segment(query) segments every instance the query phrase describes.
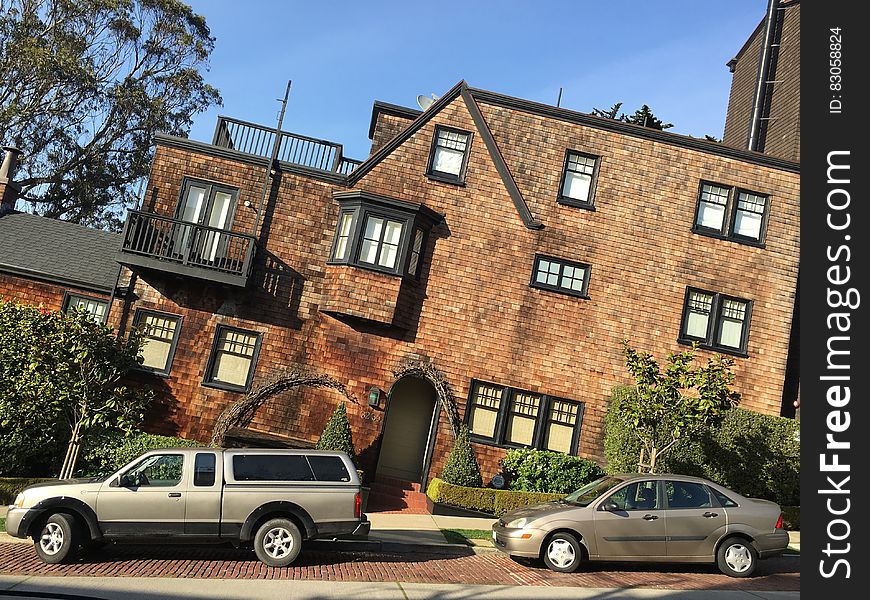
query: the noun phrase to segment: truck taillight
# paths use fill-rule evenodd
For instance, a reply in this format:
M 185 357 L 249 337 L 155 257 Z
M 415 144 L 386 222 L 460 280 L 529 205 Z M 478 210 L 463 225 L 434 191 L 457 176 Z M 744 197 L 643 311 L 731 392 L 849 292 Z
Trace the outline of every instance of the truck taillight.
M 783 516 L 781 512 L 780 514 L 775 525 L 775 529 L 782 529 L 783 527 Z
M 354 514 L 357 519 L 361 518 L 362 512 L 361 510 L 362 502 L 361 492 L 358 491 L 355 496 L 355 503 Z M 778 527 L 781 523 L 781 517 L 779 522 Z

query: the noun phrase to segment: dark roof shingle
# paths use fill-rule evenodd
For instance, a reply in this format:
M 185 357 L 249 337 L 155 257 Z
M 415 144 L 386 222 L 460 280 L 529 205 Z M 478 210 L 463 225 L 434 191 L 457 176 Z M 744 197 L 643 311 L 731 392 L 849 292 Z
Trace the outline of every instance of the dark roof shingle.
M 0 212 L 0 270 L 25 275 L 98 291 L 110 292 L 116 284 L 119 266 L 115 259 L 120 243 L 120 235 L 31 214 L 15 212 Z

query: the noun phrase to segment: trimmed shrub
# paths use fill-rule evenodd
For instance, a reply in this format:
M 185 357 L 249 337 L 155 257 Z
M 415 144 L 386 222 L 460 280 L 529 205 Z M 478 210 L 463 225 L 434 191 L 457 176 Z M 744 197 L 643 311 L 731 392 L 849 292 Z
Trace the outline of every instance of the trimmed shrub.
M 19 492 L 27 486 L 48 481 L 55 481 L 55 478 L 0 478 L 0 505 L 8 505 L 12 503 Z
M 549 494 L 534 492 L 523 492 L 507 490 L 498 490 L 491 488 L 476 488 L 453 485 L 438 478 L 433 478 L 427 487 L 427 496 L 434 502 L 500 516 L 513 509 L 563 498 L 565 494 Z
M 800 531 L 800 506 L 782 506 L 783 520 L 783 528 L 787 530 L 796 531 Z
M 462 425 L 442 473 L 443 480 L 454 485 L 474 488 L 483 486 L 480 468 L 473 450 L 468 438 L 468 429 L 466 425 Z
M 205 445 L 197 441 L 174 437 L 157 435 L 140 432 L 127 436 L 119 431 L 109 431 L 89 438 L 81 460 L 81 469 L 78 475 L 83 476 L 103 476 L 111 474 L 143 453 L 150 450 L 163 448 L 180 447 L 199 447 Z
M 530 449 L 514 449 L 509 451 L 501 461 L 502 469 L 511 490 L 557 494 L 567 494 L 604 475 L 604 470 L 592 461 L 579 457 L 556 452 Z
M 345 404 L 342 400 L 338 405 L 327 423 L 316 445 L 316 449 L 343 451 L 349 456 L 354 464 L 358 464 L 354 449 L 351 429 L 348 419 Z
M 714 481 L 743 495 L 773 500 L 782 506 L 799 505 L 800 445 L 796 438 L 800 423 L 789 418 L 766 415 L 739 408 L 728 410 L 721 424 L 681 440 L 657 462 L 656 471 L 700 476 Z M 621 421 L 613 410 L 608 410 L 605 420 L 605 455 L 608 461 L 607 472 L 636 472 L 640 444 L 632 434 L 630 425 Z M 611 402 L 618 402 L 625 389 L 615 388 Z

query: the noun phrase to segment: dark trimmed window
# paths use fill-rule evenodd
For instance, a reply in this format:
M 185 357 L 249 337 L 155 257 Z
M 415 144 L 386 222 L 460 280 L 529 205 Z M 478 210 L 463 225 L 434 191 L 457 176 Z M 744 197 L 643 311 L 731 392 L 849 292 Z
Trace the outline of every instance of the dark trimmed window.
M 341 207 L 329 264 L 347 264 L 388 273 L 416 277 L 420 270 L 427 232 L 441 216 L 422 206 L 375 196 L 358 191 L 336 196 Z
M 598 164 L 598 157 L 575 151 L 567 150 L 558 199 L 560 203 L 578 207 L 589 208 L 593 207 L 594 184 L 596 179 Z
M 753 244 L 762 244 L 769 210 L 768 197 L 756 193 L 703 181 L 701 185 L 693 230 L 697 233 Z
M 108 302 L 104 300 L 70 292 L 67 292 L 64 299 L 63 308 L 63 313 L 71 313 L 75 310 L 79 309 L 83 309 L 98 323 L 105 323 L 107 318 Z
M 750 301 L 696 289 L 688 288 L 686 293 L 679 341 L 685 343 L 697 342 L 703 347 L 745 356 L 747 345 L 752 303 Z
M 464 183 L 471 138 L 471 133 L 443 126 L 436 126 L 427 172 L 427 176 L 442 181 L 453 183 Z
M 587 297 L 589 273 L 590 269 L 589 265 L 545 256 L 536 255 L 534 265 L 531 286 L 581 297 Z
M 144 336 L 145 340 L 141 354 L 143 361 L 141 368 L 151 372 L 164 375 L 169 374 L 179 336 L 182 317 L 150 310 L 137 309 L 134 318 L 134 327 L 144 329 Z
M 469 428 L 470 438 L 477 442 L 509 448 L 526 447 L 575 454 L 578 446 L 583 407 L 580 402 L 474 380 L 470 391 L 465 420 Z
M 218 326 L 214 342 L 209 360 L 203 385 L 234 391 L 249 391 L 255 368 L 261 342 L 261 333 L 225 326 Z

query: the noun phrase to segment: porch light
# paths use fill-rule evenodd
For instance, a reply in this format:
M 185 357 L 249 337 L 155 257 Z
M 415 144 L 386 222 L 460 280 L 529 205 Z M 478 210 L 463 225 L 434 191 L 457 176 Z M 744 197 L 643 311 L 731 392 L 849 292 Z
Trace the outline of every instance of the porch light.
M 369 388 L 367 396 L 369 406 L 378 407 L 380 403 L 381 396 L 383 392 L 378 386 L 373 386 Z

